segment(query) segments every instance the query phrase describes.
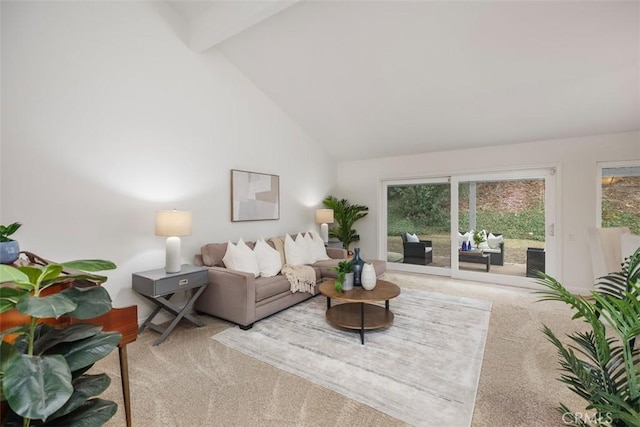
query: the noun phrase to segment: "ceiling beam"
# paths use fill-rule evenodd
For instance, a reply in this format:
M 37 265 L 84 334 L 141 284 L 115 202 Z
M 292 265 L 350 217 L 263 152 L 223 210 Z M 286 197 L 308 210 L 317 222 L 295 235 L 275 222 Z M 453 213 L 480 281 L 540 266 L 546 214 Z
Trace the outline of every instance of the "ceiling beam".
M 230 1 L 212 2 L 212 6 L 205 11 L 199 16 L 192 19 L 190 23 L 189 47 L 198 52 L 202 52 L 262 21 L 295 4 L 301 0 L 261 0 L 259 1 L 248 1 L 236 2 Z

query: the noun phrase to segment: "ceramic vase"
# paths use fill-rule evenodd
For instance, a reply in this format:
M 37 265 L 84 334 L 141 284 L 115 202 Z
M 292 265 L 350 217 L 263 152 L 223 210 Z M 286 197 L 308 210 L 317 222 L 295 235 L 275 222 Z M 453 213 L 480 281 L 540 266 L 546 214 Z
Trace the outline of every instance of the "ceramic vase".
M 18 259 L 20 252 L 18 241 L 12 240 L 8 242 L 0 242 L 0 264 L 11 264 Z
M 377 280 L 376 273 L 374 267 L 372 263 L 364 263 L 361 276 L 361 281 L 362 287 L 366 290 L 371 290 L 375 288 Z
M 350 272 L 345 274 L 345 278 L 342 285 L 342 290 L 345 291 L 349 291 L 353 289 L 354 283 L 354 272 Z
M 355 248 L 354 251 L 353 265 L 354 279 L 354 286 L 361 286 L 361 280 L 362 268 L 365 262 L 360 256 L 360 248 Z

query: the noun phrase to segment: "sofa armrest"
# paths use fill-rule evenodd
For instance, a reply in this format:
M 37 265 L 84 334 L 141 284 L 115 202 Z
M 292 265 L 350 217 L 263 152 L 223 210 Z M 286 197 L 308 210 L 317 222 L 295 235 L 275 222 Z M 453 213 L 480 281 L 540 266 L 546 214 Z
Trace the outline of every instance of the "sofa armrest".
M 221 267 L 208 267 L 209 284 L 196 301 L 194 307 L 196 311 L 206 313 L 244 326 L 251 325 L 255 320 L 255 276 L 251 273 L 240 272 Z
M 327 247 L 326 250 L 327 256 L 332 259 L 346 259 L 347 257 L 347 251 L 343 248 L 337 248 Z

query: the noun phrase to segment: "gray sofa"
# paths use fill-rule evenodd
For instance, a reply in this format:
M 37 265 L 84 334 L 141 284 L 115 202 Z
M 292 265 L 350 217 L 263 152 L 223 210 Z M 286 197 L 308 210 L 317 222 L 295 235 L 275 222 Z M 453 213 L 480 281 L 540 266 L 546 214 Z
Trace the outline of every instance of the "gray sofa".
M 195 302 L 194 309 L 199 313 L 204 313 L 236 323 L 243 329 L 249 329 L 257 321 L 312 297 L 318 294 L 318 288 L 323 279 L 337 277 L 334 268 L 338 262 L 345 259 L 347 255 L 346 250 L 339 248 L 326 248 L 327 254 L 331 259 L 317 262 L 312 265 L 316 274 L 316 284 L 313 295 L 306 292 L 291 293 L 288 279 L 282 274 L 272 277 L 255 277 L 252 273 L 248 273 L 227 269 L 222 260 L 226 251 L 227 243 L 210 243 L 202 246 L 200 254 L 196 255 L 194 264 L 208 268 L 209 285 Z M 376 260 L 371 260 L 378 276 L 386 271 L 386 261 Z M 276 249 L 276 247 L 271 239 L 266 242 Z M 246 242 L 249 247 L 253 248 L 255 242 Z

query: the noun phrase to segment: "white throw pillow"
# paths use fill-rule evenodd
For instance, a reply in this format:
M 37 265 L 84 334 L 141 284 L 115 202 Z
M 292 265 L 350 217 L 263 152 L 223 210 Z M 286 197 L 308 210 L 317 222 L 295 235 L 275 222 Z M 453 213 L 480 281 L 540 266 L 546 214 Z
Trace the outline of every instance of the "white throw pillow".
M 489 248 L 494 249 L 498 249 L 500 248 L 500 244 L 503 243 L 503 236 L 501 235 L 497 236 L 490 232 L 487 238 L 487 242 L 489 246 Z
M 311 256 L 311 253 L 305 240 L 299 232 L 294 242 L 290 235 L 286 234 L 285 239 L 285 253 L 286 263 L 292 265 L 301 265 L 313 263 Z
M 238 271 L 250 273 L 254 274 L 257 278 L 260 274 L 260 271 L 255 253 L 246 244 L 241 237 L 236 246 L 229 241 L 227 245 L 227 250 L 223 258 L 223 262 L 227 268 Z
M 463 235 L 464 241 L 466 241 L 468 243 L 473 242 L 473 230 L 467 232 Z
M 261 277 L 272 277 L 278 275 L 282 267 L 280 253 L 269 245 L 264 239 L 259 239 L 255 245 L 254 250 L 258 263 Z
M 307 232 L 306 237 L 308 246 L 311 250 L 311 254 L 313 262 L 330 259 L 327 254 L 325 246 L 323 241 L 319 234 L 312 232 Z M 308 236 L 311 236 L 311 238 L 307 239 Z
M 228 241 L 227 246 L 227 248 L 224 256 L 222 259 L 223 263 L 225 267 L 232 270 L 236 270 L 233 253 L 237 250 L 236 246 L 230 241 Z
M 415 234 L 411 234 L 407 233 L 406 236 L 407 243 L 408 242 L 419 242 L 420 240 L 418 236 L 414 233 Z

